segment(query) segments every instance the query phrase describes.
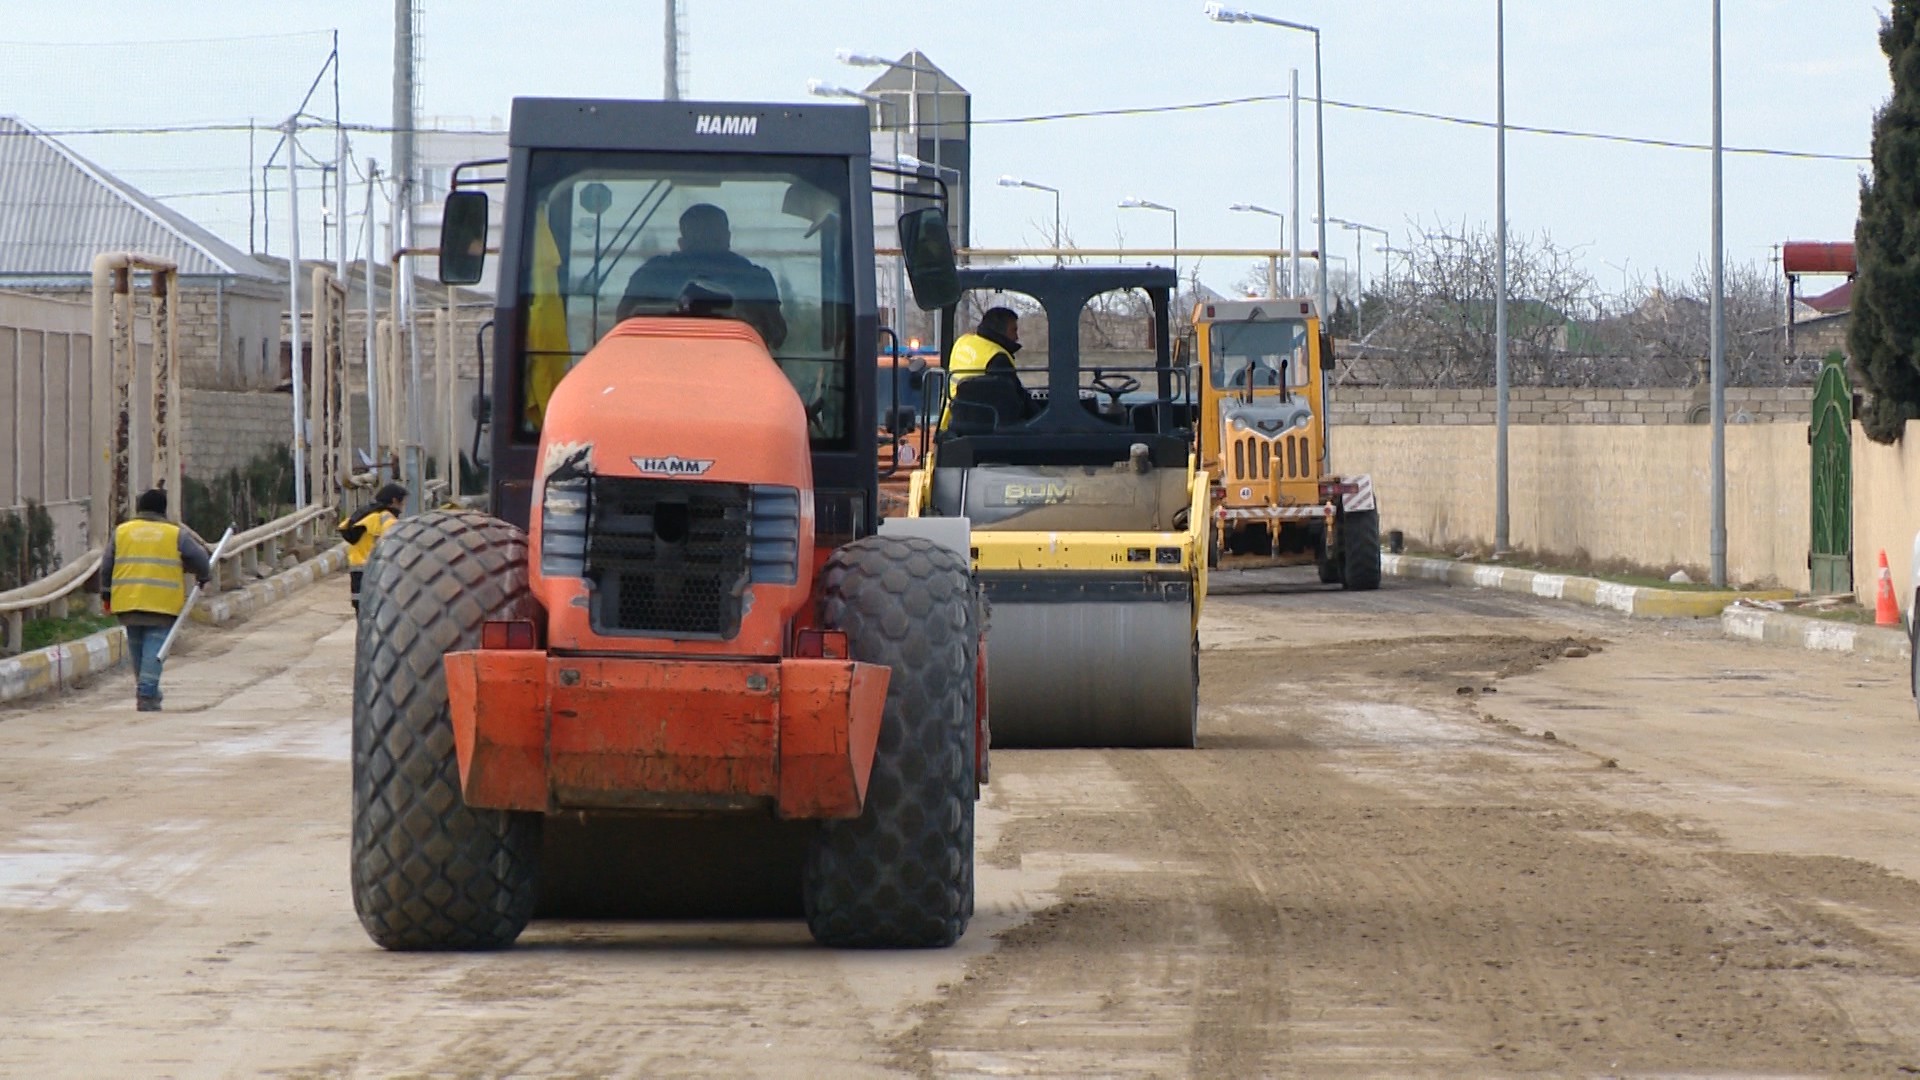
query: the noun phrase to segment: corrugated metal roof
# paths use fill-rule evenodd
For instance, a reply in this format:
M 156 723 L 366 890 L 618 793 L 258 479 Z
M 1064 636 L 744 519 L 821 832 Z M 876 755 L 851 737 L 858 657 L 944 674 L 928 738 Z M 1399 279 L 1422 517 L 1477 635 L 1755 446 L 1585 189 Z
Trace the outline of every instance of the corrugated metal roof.
M 0 116 L 0 275 L 87 275 L 95 256 L 104 251 L 133 250 L 175 261 L 182 275 L 231 276 L 276 280 L 278 275 L 238 249 L 15 118 Z

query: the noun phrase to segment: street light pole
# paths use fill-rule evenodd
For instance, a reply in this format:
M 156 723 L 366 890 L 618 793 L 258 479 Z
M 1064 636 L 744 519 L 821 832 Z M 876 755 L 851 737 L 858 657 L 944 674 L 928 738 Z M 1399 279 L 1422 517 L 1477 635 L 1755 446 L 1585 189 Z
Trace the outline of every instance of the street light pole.
M 1725 341 L 1723 212 L 1722 73 L 1721 2 L 1712 1 L 1712 223 L 1710 342 L 1712 441 L 1711 453 L 1711 515 L 1710 536 L 1711 578 L 1714 587 L 1727 586 L 1727 540 L 1725 494 Z
M 1054 198 L 1053 245 L 1056 259 L 1055 266 L 1062 266 L 1061 249 L 1061 194 L 1058 188 L 1035 182 L 1019 179 L 1009 175 L 1002 175 L 997 182 L 1002 187 L 1018 187 L 1050 192 Z
M 807 86 L 810 94 L 821 97 L 854 99 L 879 106 L 884 122 L 884 109 L 894 104 L 882 97 L 826 83 L 818 79 L 809 79 Z M 904 335 L 906 331 L 906 285 L 905 253 L 903 249 L 896 260 L 894 308 L 895 328 Z M 896 111 L 893 133 L 894 158 L 898 160 L 901 156 L 899 115 Z
M 1176 208 L 1148 200 L 1132 197 L 1120 200 L 1119 208 L 1151 209 L 1169 213 L 1172 218 L 1173 267 L 1178 281 L 1179 269 L 1178 252 L 1179 248 L 1178 235 L 1178 216 Z
M 1509 399 L 1509 352 L 1506 175 L 1505 83 L 1504 74 L 1504 0 L 1496 0 L 1497 181 L 1496 186 L 1497 217 L 1496 376 L 1496 493 L 1494 553 L 1503 556 L 1510 550 L 1508 403 Z
M 1236 203 L 1229 206 L 1229 211 L 1257 213 L 1275 217 L 1280 220 L 1280 240 L 1283 247 L 1288 246 L 1286 231 L 1287 215 L 1256 204 L 1246 203 Z M 1269 298 L 1278 298 L 1280 294 L 1277 285 L 1277 259 L 1270 258 L 1268 270 L 1268 288 Z M 1297 251 L 1289 250 L 1291 254 L 1297 268 Z M 1295 226 L 1296 234 L 1298 227 L 1296 219 Z
M 1301 295 L 1303 291 L 1300 284 L 1300 215 L 1299 73 L 1296 67 L 1290 71 L 1290 90 L 1289 95 L 1291 118 L 1290 136 L 1291 154 L 1290 212 L 1293 223 L 1293 229 L 1289 246 L 1289 292 L 1293 295 Z
M 1235 9 L 1220 3 L 1207 3 L 1203 9 L 1206 16 L 1214 21 L 1234 23 L 1259 23 L 1312 34 L 1314 39 L 1315 77 L 1316 168 L 1319 274 L 1318 298 L 1322 317 L 1328 317 L 1329 290 L 1327 268 L 1325 207 L 1324 96 L 1321 33 L 1317 27 Z M 1298 211 L 1296 206 L 1295 217 L 1297 231 Z

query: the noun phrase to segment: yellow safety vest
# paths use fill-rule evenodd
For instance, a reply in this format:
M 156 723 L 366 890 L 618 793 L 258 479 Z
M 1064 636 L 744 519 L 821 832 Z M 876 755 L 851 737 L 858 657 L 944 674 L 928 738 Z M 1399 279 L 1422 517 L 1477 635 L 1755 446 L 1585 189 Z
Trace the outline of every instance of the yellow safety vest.
M 985 372 L 989 363 L 996 357 L 1006 355 L 1011 363 L 1011 356 L 1006 348 L 980 335 L 971 333 L 963 335 L 955 341 L 947 361 L 948 379 L 947 395 L 950 402 L 957 388 L 965 381 Z M 940 427 L 943 431 L 947 429 L 950 410 L 943 413 Z
M 356 523 L 351 522 L 351 518 L 343 518 L 339 528 L 346 529 L 351 523 L 365 528 L 359 540 L 349 545 L 348 564 L 350 568 L 359 569 L 364 567 L 377 540 L 397 519 L 390 511 L 380 510 L 366 516 Z
M 114 613 L 143 612 L 172 616 L 181 612 L 185 599 L 184 572 L 179 552 L 180 526 L 170 523 L 135 519 L 119 524 L 114 533 L 114 563 L 111 577 L 110 602 Z

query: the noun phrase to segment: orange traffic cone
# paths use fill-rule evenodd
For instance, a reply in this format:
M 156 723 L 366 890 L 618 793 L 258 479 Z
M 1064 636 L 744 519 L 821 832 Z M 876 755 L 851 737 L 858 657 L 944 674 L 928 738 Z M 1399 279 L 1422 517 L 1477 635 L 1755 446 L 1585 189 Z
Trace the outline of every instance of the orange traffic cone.
M 1901 616 L 1895 595 L 1886 553 L 1883 548 L 1879 553 L 1879 564 L 1876 600 L 1876 624 L 1880 626 L 1900 626 Z

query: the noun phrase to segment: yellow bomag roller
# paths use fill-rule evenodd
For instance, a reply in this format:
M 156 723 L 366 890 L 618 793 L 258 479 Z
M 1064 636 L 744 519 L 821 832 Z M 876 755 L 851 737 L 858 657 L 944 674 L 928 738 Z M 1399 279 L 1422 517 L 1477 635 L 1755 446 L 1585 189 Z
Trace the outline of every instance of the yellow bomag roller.
M 967 269 L 960 272 L 974 311 L 1003 302 L 1026 309 L 1022 329 L 1036 339 L 1044 326 L 1045 365 L 1017 363 L 1017 374 L 956 372 L 951 357 L 960 331 L 954 306 L 942 314 L 942 360 L 954 383 L 931 394 L 927 428 L 938 432 L 908 491 L 910 516 L 968 519 L 975 576 L 990 600 L 988 690 L 992 747 L 1192 747 L 1196 739 L 1198 672 L 1197 625 L 1207 569 L 1207 479 L 1193 452 L 1190 374 L 1172 364 L 1167 305 L 1178 279 L 1168 268 Z

